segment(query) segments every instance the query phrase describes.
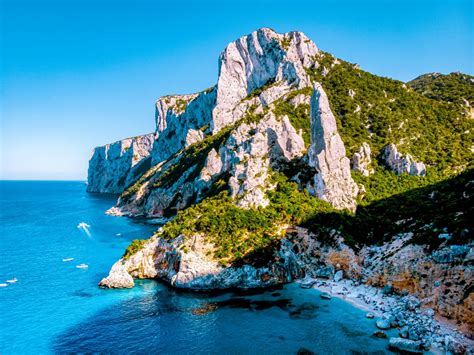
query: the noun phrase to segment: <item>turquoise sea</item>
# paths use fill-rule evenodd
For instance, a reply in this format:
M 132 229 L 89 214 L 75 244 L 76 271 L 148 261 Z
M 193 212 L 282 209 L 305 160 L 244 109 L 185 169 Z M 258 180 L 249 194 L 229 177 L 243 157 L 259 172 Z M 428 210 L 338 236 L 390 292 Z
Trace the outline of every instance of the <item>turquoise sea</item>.
M 104 212 L 115 203 L 114 197 L 86 193 L 84 182 L 46 182 L 0 181 L 0 285 L 16 277 L 16 282 L 0 288 L 0 354 L 85 353 L 157 353 L 204 354 L 274 353 L 295 354 L 300 350 L 305 349 L 321 354 L 386 353 L 387 340 L 373 338 L 374 320 L 366 319 L 365 312 L 337 299 L 322 300 L 317 290 L 304 290 L 295 284 L 265 291 L 210 293 L 182 292 L 155 281 L 138 281 L 136 288 L 129 290 L 102 290 L 96 284 L 107 274 L 110 267 L 121 255 L 131 240 L 148 237 L 155 228 L 123 218 L 107 216 Z M 213 311 L 203 314 L 195 310 L 203 307 Z M 86 230 L 77 226 L 83 222 L 89 226 Z M 76 268 L 80 264 L 87 264 L 89 268 Z

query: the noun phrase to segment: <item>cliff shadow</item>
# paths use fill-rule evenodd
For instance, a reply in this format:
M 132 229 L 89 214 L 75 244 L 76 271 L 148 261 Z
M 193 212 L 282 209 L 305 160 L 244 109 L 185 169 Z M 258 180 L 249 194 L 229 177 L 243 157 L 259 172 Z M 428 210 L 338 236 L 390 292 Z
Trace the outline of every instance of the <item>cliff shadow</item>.
M 343 212 L 321 213 L 310 217 L 302 225 L 331 243 L 330 229 L 335 229 L 342 233 L 347 243 L 355 247 L 362 244 L 380 244 L 389 240 L 396 234 L 414 232 L 413 243 L 428 244 L 432 249 L 436 249 L 445 240 L 438 237 L 442 233 L 449 233 L 451 236 L 447 244 L 466 244 L 473 241 L 474 219 L 474 168 L 451 178 L 426 187 L 418 188 L 377 201 L 365 206 L 358 205 L 355 215 Z

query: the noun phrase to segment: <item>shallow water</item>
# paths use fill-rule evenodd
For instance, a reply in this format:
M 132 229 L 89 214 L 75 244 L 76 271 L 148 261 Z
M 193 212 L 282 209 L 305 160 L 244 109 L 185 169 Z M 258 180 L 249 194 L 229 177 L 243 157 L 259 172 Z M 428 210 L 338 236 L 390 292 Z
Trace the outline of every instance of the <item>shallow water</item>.
M 385 352 L 387 342 L 370 336 L 375 329 L 373 320 L 366 319 L 364 312 L 338 299 L 322 300 L 317 290 L 304 290 L 294 284 L 270 290 L 254 292 L 195 293 L 176 290 L 155 281 L 139 281 L 133 290 L 101 290 L 96 284 L 108 271 L 113 262 L 119 258 L 130 240 L 149 236 L 154 228 L 122 218 L 107 216 L 103 212 L 114 204 L 115 198 L 85 193 L 85 184 L 78 182 L 1 182 L 0 284 L 15 277 L 19 281 L 0 289 L 0 353 L 97 352 L 128 353 L 132 352 L 189 353 L 294 353 L 303 348 L 322 354 L 338 354 L 364 352 Z M 82 222 L 89 224 L 90 237 L 83 228 L 77 227 Z M 89 265 L 86 269 L 75 268 L 82 263 Z M 66 258 L 75 258 L 69 262 L 62 262 Z

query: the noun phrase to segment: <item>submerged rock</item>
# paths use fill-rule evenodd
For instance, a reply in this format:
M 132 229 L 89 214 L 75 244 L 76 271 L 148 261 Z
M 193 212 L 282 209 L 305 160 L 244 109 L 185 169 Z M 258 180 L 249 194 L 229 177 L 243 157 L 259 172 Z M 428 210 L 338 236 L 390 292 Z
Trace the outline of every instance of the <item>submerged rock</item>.
M 388 337 L 386 333 L 382 331 L 376 331 L 371 335 L 377 338 L 381 338 L 384 339 Z
M 326 299 L 328 300 L 332 299 L 332 297 L 329 293 L 325 292 L 322 292 L 320 295 L 320 296 L 322 299 Z
M 377 328 L 384 330 L 387 330 L 391 328 L 391 325 L 389 320 L 385 319 L 380 319 L 376 321 L 376 324 Z
M 420 342 L 415 341 L 401 338 L 397 338 L 393 337 L 389 339 L 389 347 L 390 349 L 402 351 L 412 353 L 423 353 L 422 347 Z

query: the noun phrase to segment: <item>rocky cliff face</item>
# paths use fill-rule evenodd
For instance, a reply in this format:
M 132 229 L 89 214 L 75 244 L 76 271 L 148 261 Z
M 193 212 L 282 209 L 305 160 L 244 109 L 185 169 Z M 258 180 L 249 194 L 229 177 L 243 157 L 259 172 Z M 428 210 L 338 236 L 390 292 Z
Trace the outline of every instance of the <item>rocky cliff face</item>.
M 345 148 L 341 138 L 338 133 L 335 118 L 330 108 L 327 96 L 320 84 L 316 83 L 314 89 L 311 101 L 311 146 L 308 153 L 309 161 L 309 165 L 315 168 L 317 172 L 309 188 L 316 196 L 331 203 L 335 208 L 355 210 L 356 206 L 355 199 L 358 193 L 358 187 L 352 179 L 350 171 L 350 162 L 346 155 Z
M 423 176 L 426 174 L 426 168 L 423 162 L 416 162 L 409 153 L 404 155 L 398 152 L 397 148 L 394 144 L 390 144 L 383 149 L 382 158 L 387 167 L 394 171 L 397 174 L 401 174 L 405 173 L 410 175 Z
M 251 93 L 260 88 L 267 86 L 267 90 L 259 95 L 260 104 L 266 106 L 292 89 L 303 88 L 311 85 L 311 80 L 304 69 L 317 65 L 314 58 L 318 52 L 317 46 L 301 32 L 292 32 L 284 34 L 279 34 L 268 28 L 262 28 L 229 44 L 219 57 L 219 77 L 217 87 L 217 99 L 216 106 L 213 111 L 213 132 L 218 131 L 224 127 L 239 120 L 242 114 L 241 100 L 245 98 Z
M 292 248 L 292 244 L 284 240 L 272 251 L 273 257 L 266 263 L 262 265 L 245 265 L 227 267 L 220 264 L 216 259 L 212 257 L 213 245 L 206 242 L 203 236 L 196 235 L 191 238 L 180 236 L 169 242 L 158 237 L 151 238 L 141 250 L 127 259 L 121 259 L 113 266 L 108 276 L 99 283 L 100 287 L 115 288 L 129 288 L 134 286 L 133 278 L 158 278 L 167 282 L 176 287 L 181 288 L 201 290 L 211 289 L 248 288 L 265 287 L 277 284 L 290 282 L 298 278 L 304 277 L 303 271 Z
M 92 156 L 89 162 L 87 192 L 93 192 L 118 194 L 120 193 L 151 167 L 151 161 L 150 154 L 153 148 L 154 134 L 148 134 L 146 135 L 129 138 L 99 147 L 95 148 Z
M 239 264 L 222 262 L 215 254 L 218 238 L 211 244 L 205 232 L 179 232 L 165 238 L 160 230 L 137 251 L 119 260 L 100 284 L 104 287 L 133 287 L 133 278 L 159 278 L 177 287 L 196 289 L 267 286 L 291 281 L 306 275 L 317 277 L 332 277 L 336 271 L 358 282 L 382 287 L 388 285 L 400 292 L 412 292 L 443 315 L 466 321 L 463 315 L 472 315 L 472 287 L 468 281 L 472 276 L 472 250 L 463 249 L 468 229 L 460 216 L 467 215 L 464 200 L 451 211 L 460 221 L 455 230 L 461 240 L 455 253 L 449 245 L 415 245 L 415 238 L 406 241 L 401 234 L 381 248 L 363 244 L 370 240 L 384 241 L 393 236 L 391 224 L 380 233 L 379 228 L 368 229 L 368 235 L 344 244 L 343 237 L 350 239 L 358 233 L 342 235 L 343 222 L 357 227 L 360 214 L 376 225 L 381 220 L 371 212 L 389 208 L 394 216 L 394 195 L 401 194 L 408 186 L 424 188 L 427 167 L 408 154 L 400 154 L 393 142 L 431 165 L 440 155 L 427 159 L 430 155 L 420 149 L 420 134 L 407 138 L 400 135 L 405 127 L 424 127 L 423 117 L 432 114 L 433 101 L 419 106 L 431 109 L 420 113 L 417 105 L 407 113 L 418 112 L 419 116 L 413 123 L 405 119 L 399 122 L 401 108 L 424 97 L 409 90 L 403 83 L 381 78 L 374 86 L 366 84 L 375 78 L 355 66 L 323 53 L 304 34 L 297 32 L 282 34 L 263 28 L 230 43 L 220 55 L 217 85 L 197 94 L 166 96 L 156 102 L 156 132 L 96 148 L 90 162 L 88 191 L 121 193 L 117 205 L 109 210 L 110 214 L 170 220 L 180 211 L 226 192 L 230 206 L 257 214 L 273 208 L 271 196 L 281 187 L 275 176 L 285 175 L 288 200 L 272 210 L 271 219 L 291 213 L 296 216 L 271 227 L 284 231 L 277 241 L 255 250 L 246 242 Z M 464 118 L 450 116 L 462 133 L 448 125 L 450 140 L 465 136 Z M 396 225 L 417 225 L 416 209 L 408 219 L 394 219 Z M 408 208 L 411 203 L 408 195 L 400 197 L 400 208 Z M 266 251 L 264 259 L 256 263 L 248 256 Z M 212 222 L 214 216 L 199 212 L 199 217 Z M 286 223 L 312 227 L 313 233 Z M 466 165 L 457 164 L 451 171 L 462 171 Z M 455 105 L 451 104 L 436 111 L 441 114 Z M 464 157 L 458 154 L 454 161 L 464 162 Z M 385 123 L 383 114 L 392 120 Z M 462 256 L 452 256 L 462 250 Z M 350 152 L 352 163 L 345 153 Z M 265 233 L 259 237 L 270 239 Z

